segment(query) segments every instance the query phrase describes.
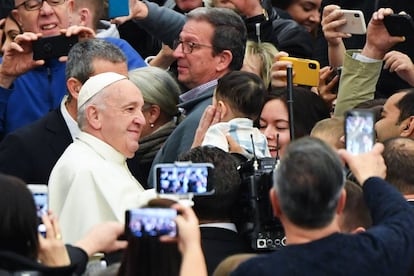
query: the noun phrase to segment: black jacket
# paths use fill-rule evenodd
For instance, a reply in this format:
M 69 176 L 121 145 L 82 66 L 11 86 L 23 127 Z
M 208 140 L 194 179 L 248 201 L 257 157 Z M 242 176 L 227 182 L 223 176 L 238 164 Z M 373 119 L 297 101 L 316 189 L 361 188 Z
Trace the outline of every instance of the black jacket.
M 273 7 L 264 7 L 268 14 L 259 15 L 249 18 L 244 18 L 245 24 L 247 29 L 248 39 L 251 40 L 265 42 L 269 42 L 275 45 L 278 50 L 287 52 L 290 56 L 304 58 L 312 58 L 314 49 L 313 44 L 313 39 L 309 32 L 302 26 L 293 20 L 281 18 Z M 256 26 L 258 23 L 260 27 L 258 31 Z

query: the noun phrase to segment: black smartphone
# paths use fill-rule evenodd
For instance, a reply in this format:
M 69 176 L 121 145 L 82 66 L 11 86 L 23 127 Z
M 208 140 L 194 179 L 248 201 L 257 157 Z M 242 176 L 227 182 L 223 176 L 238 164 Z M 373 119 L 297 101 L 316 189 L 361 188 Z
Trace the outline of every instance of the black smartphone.
M 407 14 L 390 14 L 392 15 L 385 16 L 383 20 L 385 26 L 388 32 L 391 36 L 410 36 L 414 35 L 414 22 L 411 16 Z
M 346 112 L 345 117 L 345 138 L 346 148 L 350 153 L 355 154 L 359 154 L 367 152 L 371 150 L 375 142 L 375 127 L 374 129 L 375 119 L 374 112 L 370 110 L 364 109 L 354 109 Z
M 166 235 L 173 237 L 177 236 L 177 227 L 175 222 L 175 218 L 177 215 L 177 210 L 170 208 L 138 208 L 136 209 L 131 209 L 126 211 L 125 216 L 125 232 L 127 237 L 131 236 L 140 238 L 145 237 L 156 237 Z
M 214 165 L 210 163 L 177 162 L 175 163 L 171 163 L 157 164 L 155 167 L 156 191 L 160 194 L 172 194 L 183 195 L 187 194 L 200 195 L 208 195 L 214 193 L 214 188 L 212 176 L 212 172 Z
M 48 213 L 48 186 L 43 184 L 28 184 L 28 188 L 32 193 L 36 208 L 36 211 L 38 223 L 38 232 L 45 237 L 46 235 L 46 227 L 43 223 L 42 220 L 42 216 Z
M 332 89 L 332 91 L 331 92 L 335 94 L 338 92 L 339 86 L 339 80 L 341 75 L 342 69 L 342 67 L 337 67 L 333 68 L 331 73 L 328 77 L 325 82 L 325 84 L 329 84 L 336 76 L 338 76 L 338 80 Z
M 60 35 L 56 36 L 53 36 L 41 38 L 37 40 L 32 42 L 33 56 L 33 60 L 47 60 L 53 58 L 58 58 L 62 56 L 67 56 L 72 46 L 78 42 L 78 36 L 72 36 L 68 37 L 64 35 Z

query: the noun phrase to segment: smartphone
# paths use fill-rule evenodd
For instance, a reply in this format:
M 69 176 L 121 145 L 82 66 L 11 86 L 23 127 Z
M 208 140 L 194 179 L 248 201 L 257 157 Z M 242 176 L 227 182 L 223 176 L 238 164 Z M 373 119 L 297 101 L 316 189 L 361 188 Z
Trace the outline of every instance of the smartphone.
M 319 82 L 319 77 L 320 65 L 317 60 L 306 59 L 291 57 L 282 57 L 279 59 L 292 62 L 292 68 L 294 72 L 293 84 L 309 86 L 314 87 L 318 86 Z
M 343 15 L 340 19 L 346 19 L 346 21 L 345 25 L 340 26 L 337 30 L 344 33 L 357 34 L 365 34 L 366 32 L 366 25 L 364 17 L 364 14 L 359 10 L 348 10 L 342 9 Z
M 48 186 L 43 184 L 29 184 L 27 185 L 33 196 L 36 208 L 36 212 L 38 221 L 38 229 L 39 233 L 43 235 L 45 238 L 46 234 L 46 228 L 44 224 L 42 222 L 42 216 L 48 213 Z
M 200 195 L 208 195 L 214 193 L 214 188 L 212 174 L 214 167 L 213 163 L 202 163 L 180 162 L 174 163 L 167 163 L 155 165 L 156 192 L 160 194 L 172 194 L 183 195 L 187 194 Z
M 33 60 L 46 60 L 54 58 L 58 58 L 62 56 L 67 56 L 72 46 L 78 42 L 78 36 L 72 36 L 68 37 L 64 35 L 60 35 L 56 36 L 53 36 L 41 38 L 37 40 L 32 42 L 33 56 Z
M 136 209 L 130 209 L 125 212 L 125 232 L 128 238 L 131 236 L 140 238 L 143 237 L 156 237 L 166 235 L 173 237 L 177 236 L 177 227 L 175 221 L 177 214 L 177 210 L 170 208 L 138 208 Z
M 345 142 L 347 151 L 353 154 L 359 154 L 367 152 L 371 150 L 375 142 L 375 127 L 374 129 L 375 119 L 374 112 L 370 110 L 364 109 L 354 109 L 346 112 L 345 117 Z
M 385 16 L 383 21 L 386 28 L 388 32 L 391 36 L 410 36 L 414 35 L 414 22 L 411 16 L 407 14 L 390 14 L 392 15 Z
M 338 79 L 336 83 L 332 89 L 331 92 L 335 94 L 337 94 L 339 87 L 339 80 L 341 75 L 342 69 L 342 67 L 337 67 L 333 68 L 331 73 L 328 77 L 325 82 L 325 84 L 329 84 L 337 75 L 338 77 Z
M 118 17 L 124 16 L 128 16 L 129 14 L 129 0 L 109 0 L 108 3 L 108 18 L 111 19 Z

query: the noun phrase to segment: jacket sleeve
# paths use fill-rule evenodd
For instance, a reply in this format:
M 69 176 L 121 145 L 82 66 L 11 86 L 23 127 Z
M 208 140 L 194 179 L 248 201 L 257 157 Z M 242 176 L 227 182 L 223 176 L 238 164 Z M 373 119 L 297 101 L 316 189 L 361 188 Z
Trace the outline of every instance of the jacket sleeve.
M 360 103 L 374 98 L 376 84 L 378 80 L 382 66 L 382 61 L 370 63 L 360 61 L 352 58 L 352 54 L 357 51 L 348 51 L 345 53 L 344 64 L 342 69 L 334 115 L 337 116 L 343 116 L 346 111 L 353 108 Z
M 168 46 L 172 47 L 174 39 L 177 39 L 186 21 L 186 17 L 184 15 L 177 12 L 169 8 L 161 7 L 154 3 L 147 1 L 145 3 L 148 7 L 148 15 L 145 19 L 139 20 L 134 18 L 134 22 L 158 39 Z

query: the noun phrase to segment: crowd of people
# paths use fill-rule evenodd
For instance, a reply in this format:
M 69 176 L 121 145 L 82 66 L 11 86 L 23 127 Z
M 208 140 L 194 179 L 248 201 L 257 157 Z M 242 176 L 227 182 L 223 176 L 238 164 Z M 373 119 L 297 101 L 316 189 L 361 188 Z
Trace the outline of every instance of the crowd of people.
M 414 179 L 410 173 L 414 167 L 414 28 L 407 36 L 391 36 L 384 22 L 388 16 L 396 16 L 401 12 L 414 13 L 412 6 L 399 1 L 271 0 L 204 0 L 129 1 L 129 16 L 108 19 L 106 0 L 0 0 L 0 271 L 14 275 L 36 272 L 46 275 L 397 275 L 411 275 L 414 271 L 414 212 Z M 258 225 L 239 224 L 247 213 L 252 224 L 266 210 L 283 227 L 283 242 L 279 241 L 276 249 L 258 250 L 250 234 Z M 319 84 L 314 87 L 292 83 L 292 77 L 302 74 L 286 57 L 315 60 L 319 65 Z M 346 24 L 343 9 L 360 9 L 366 20 L 366 34 L 358 35 L 341 32 L 341 27 Z M 212 172 L 199 172 L 156 174 L 157 164 L 211 163 Z M 35 200 L 27 184 L 48 186 L 48 211 L 42 214 L 43 234 L 39 233 Z M 355 129 L 375 131 L 375 137 L 346 134 L 351 128 L 344 116 L 355 108 L 372 112 L 372 120 L 357 120 Z M 61 54 L 62 44 L 41 42 L 55 36 L 64 43 L 70 37 L 77 41 Z M 186 190 L 186 195 L 166 197 L 154 188 L 158 180 L 168 192 Z M 354 146 L 368 142 L 363 154 L 355 154 L 346 146 L 353 137 Z M 266 185 L 258 180 L 264 163 L 272 165 Z M 41 44 L 41 51 L 58 54 L 50 58 L 34 60 Z M 247 180 L 240 168 L 252 163 L 252 176 Z M 268 202 L 269 211 L 261 208 L 263 201 Z M 133 216 L 141 213 L 143 207 L 150 211 L 141 216 Z M 261 236 L 268 245 L 276 243 Z M 169 217 L 154 217 L 162 212 Z M 246 201 L 252 209 L 246 213 Z

